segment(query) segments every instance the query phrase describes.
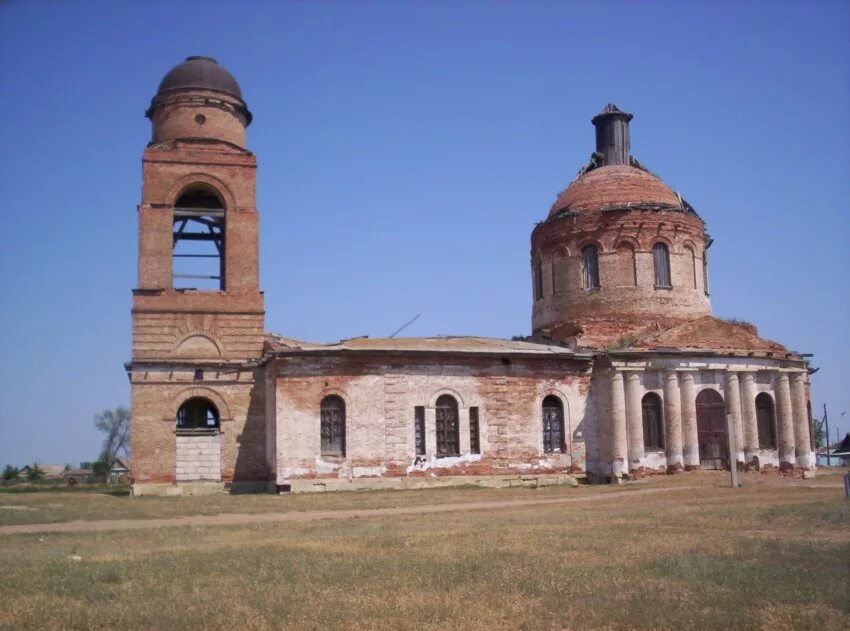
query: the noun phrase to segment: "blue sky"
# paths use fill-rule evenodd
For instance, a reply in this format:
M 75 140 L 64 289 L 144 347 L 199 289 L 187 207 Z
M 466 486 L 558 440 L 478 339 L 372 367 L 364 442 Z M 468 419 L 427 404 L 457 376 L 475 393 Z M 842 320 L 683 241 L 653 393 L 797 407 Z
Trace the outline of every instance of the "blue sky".
M 632 153 L 695 206 L 714 238 L 710 272 L 714 312 L 755 322 L 762 335 L 814 356 L 813 400 L 816 416 L 828 402 L 832 427 L 850 430 L 848 252 L 850 181 L 850 3 L 844 2 L 153 2 L 32 2 L 0 1 L 0 186 L 4 235 L 0 264 L 0 463 L 71 462 L 96 457 L 100 438 L 91 422 L 95 412 L 130 401 L 123 364 L 130 356 L 130 291 L 135 282 L 136 210 L 140 195 L 141 154 L 151 131 L 143 114 L 163 74 L 188 55 L 213 55 L 236 76 L 255 118 L 249 130 L 249 147 L 258 155 L 258 203 L 261 215 L 261 272 L 269 331 L 322 342 L 361 334 L 387 335 L 418 312 L 422 314 L 405 335 L 470 334 L 507 337 L 530 332 L 529 234 L 594 149 L 590 118 L 610 101 L 633 113 Z

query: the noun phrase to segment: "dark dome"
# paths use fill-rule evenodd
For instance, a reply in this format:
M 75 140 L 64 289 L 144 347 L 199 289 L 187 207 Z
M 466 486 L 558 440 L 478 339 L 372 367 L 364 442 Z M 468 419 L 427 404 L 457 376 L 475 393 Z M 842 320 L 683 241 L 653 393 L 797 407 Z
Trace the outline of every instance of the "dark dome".
M 190 56 L 182 63 L 171 69 L 162 80 L 158 89 L 158 94 L 175 91 L 197 89 L 218 91 L 242 99 L 242 94 L 238 84 L 232 75 L 213 58 L 201 56 Z

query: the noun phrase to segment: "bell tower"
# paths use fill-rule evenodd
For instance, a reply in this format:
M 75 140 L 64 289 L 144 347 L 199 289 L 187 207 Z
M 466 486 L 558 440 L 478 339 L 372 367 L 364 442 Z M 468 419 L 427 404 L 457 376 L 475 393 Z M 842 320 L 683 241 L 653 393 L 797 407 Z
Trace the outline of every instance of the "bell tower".
M 264 339 L 264 302 L 259 286 L 258 249 L 258 215 L 255 199 L 256 158 L 246 147 L 246 130 L 253 119 L 234 77 L 211 57 L 188 57 L 164 76 L 145 114 L 152 124 L 151 140 L 144 151 L 142 193 L 138 214 L 138 281 L 133 293 L 133 323 L 131 377 L 133 400 L 132 438 L 134 483 L 227 482 L 264 479 L 261 386 L 256 360 L 261 357 Z M 194 438 L 182 442 L 195 446 L 201 435 L 215 435 L 215 452 L 204 462 L 189 462 L 181 454 L 181 435 L 189 432 Z

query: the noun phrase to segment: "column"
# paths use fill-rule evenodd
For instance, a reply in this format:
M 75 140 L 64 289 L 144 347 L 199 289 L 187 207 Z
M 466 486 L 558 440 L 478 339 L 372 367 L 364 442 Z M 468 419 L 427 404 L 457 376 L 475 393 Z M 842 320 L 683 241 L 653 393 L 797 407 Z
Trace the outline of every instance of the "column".
M 683 457 L 685 469 L 689 471 L 700 467 L 698 434 L 695 400 L 694 373 L 690 371 L 682 372 L 681 403 L 681 408 L 683 440 Z
M 809 429 L 809 424 L 805 393 L 805 377 L 803 372 L 792 373 L 790 383 L 793 414 L 795 444 L 796 448 L 795 453 L 797 465 L 806 469 L 813 467 L 811 449 L 811 443 Z
M 742 397 L 741 401 L 744 442 L 745 461 L 749 467 L 759 455 L 759 445 L 757 419 L 755 401 L 756 393 L 754 372 L 744 372 L 741 377 L 741 382 Z
M 779 457 L 780 469 L 786 469 L 793 468 L 795 464 L 795 446 L 790 386 L 788 373 L 780 371 L 775 380 L 779 437 Z
M 627 453 L 626 407 L 625 400 L 623 373 L 614 369 L 610 379 L 611 392 L 612 452 L 612 473 L 618 478 L 628 472 Z
M 626 374 L 626 403 L 628 438 L 629 471 L 640 471 L 644 465 L 644 443 L 641 392 L 641 380 L 639 372 L 631 371 Z
M 665 435 L 667 466 L 667 472 L 674 472 L 683 469 L 682 439 L 681 398 L 677 373 L 673 370 L 665 371 L 664 396 L 665 426 L 666 430 Z
M 727 371 L 725 374 L 725 392 L 726 414 L 731 416 L 733 433 L 734 431 L 735 454 L 730 454 L 730 466 L 733 456 L 735 461 L 743 463 L 745 458 L 744 439 L 739 381 L 738 376 L 735 372 Z

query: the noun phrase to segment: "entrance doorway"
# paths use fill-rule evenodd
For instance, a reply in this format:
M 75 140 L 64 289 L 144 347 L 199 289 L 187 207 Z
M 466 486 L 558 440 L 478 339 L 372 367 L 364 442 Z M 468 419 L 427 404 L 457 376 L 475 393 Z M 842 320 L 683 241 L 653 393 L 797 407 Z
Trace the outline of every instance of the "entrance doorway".
M 697 424 L 700 465 L 705 469 L 724 469 L 728 467 L 728 457 L 724 401 L 719 393 L 712 389 L 701 390 L 696 399 Z

